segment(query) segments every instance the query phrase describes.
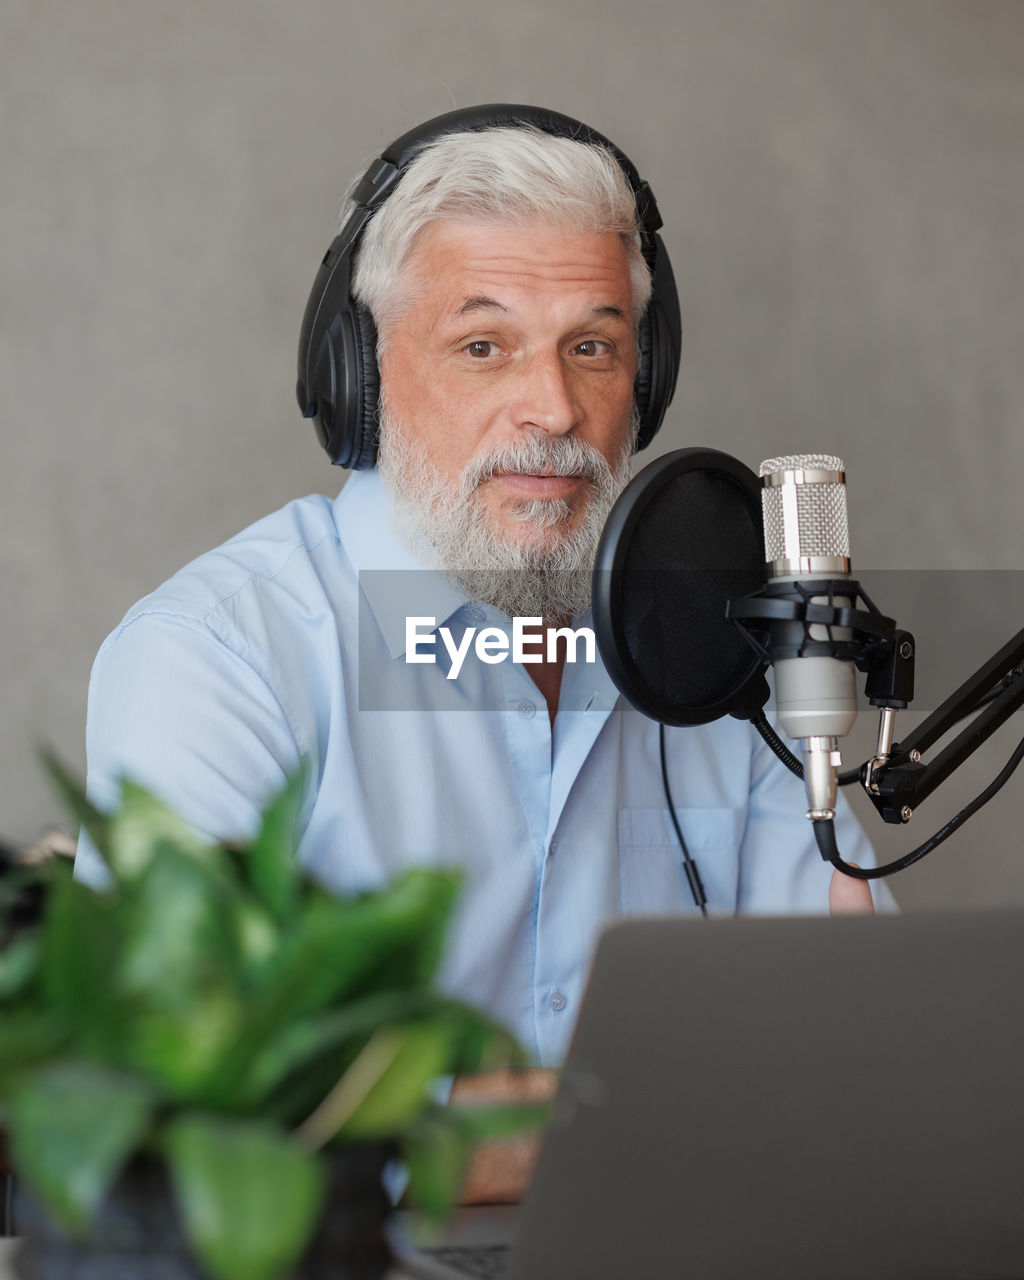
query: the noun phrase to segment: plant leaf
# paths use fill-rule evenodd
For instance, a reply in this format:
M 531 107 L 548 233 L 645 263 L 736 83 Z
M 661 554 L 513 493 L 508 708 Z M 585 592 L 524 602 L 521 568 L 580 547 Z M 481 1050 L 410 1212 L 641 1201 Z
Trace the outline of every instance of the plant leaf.
M 121 783 L 121 806 L 108 818 L 107 841 L 107 856 L 110 867 L 117 879 L 131 879 L 143 871 L 149 864 L 158 845 L 167 843 L 183 853 L 206 858 L 212 857 L 214 846 L 199 836 L 194 829 L 147 789 L 125 778 Z
M 517 1104 L 512 1103 L 433 1107 L 411 1126 L 401 1140 L 403 1157 L 409 1170 L 409 1194 L 413 1202 L 429 1216 L 438 1219 L 446 1217 L 457 1203 L 473 1149 L 481 1141 L 502 1139 L 522 1135 L 538 1128 L 547 1120 L 551 1108 L 546 1104 Z
M 266 963 L 248 972 L 244 1026 L 210 1081 L 206 1101 L 228 1107 L 256 1057 L 297 1020 L 370 993 L 415 989 L 427 990 L 442 936 L 458 890 L 459 878 L 453 873 L 419 869 L 406 873 L 390 887 L 355 900 L 337 898 L 313 885 L 304 896 L 299 913 Z
M 448 1122 L 470 1142 L 502 1139 L 522 1135 L 538 1129 L 546 1123 L 551 1113 L 550 1103 L 508 1103 L 501 1104 L 449 1105 L 443 1112 Z
M 247 1099 L 254 1102 L 265 1097 L 291 1074 L 304 1068 L 309 1069 L 315 1060 L 330 1056 L 337 1063 L 339 1050 L 346 1048 L 358 1049 L 378 1028 L 432 1016 L 447 1016 L 448 1000 L 431 992 L 413 991 L 374 994 L 359 998 L 343 1007 L 313 1016 L 282 1028 L 280 1035 L 266 1045 L 253 1060 L 241 1089 Z
M 407 1129 L 401 1140 L 403 1158 L 409 1172 L 409 1194 L 413 1203 L 434 1219 L 444 1219 L 457 1203 L 474 1147 L 481 1141 L 501 1139 L 524 1134 L 537 1128 L 545 1122 L 550 1110 L 547 1104 L 491 1104 L 483 1105 L 433 1107 Z
M 436 1016 L 443 1017 L 452 1028 L 453 1036 L 452 1057 L 447 1069 L 451 1074 L 467 1074 L 510 1066 L 526 1066 L 528 1061 L 526 1054 L 509 1031 L 493 1017 L 466 1002 L 438 994 L 434 995 Z
M 132 1012 L 122 1028 L 123 1059 L 160 1079 L 179 1099 L 195 1100 L 204 1097 L 205 1083 L 235 1043 L 243 1017 L 243 960 L 237 934 L 230 926 L 241 892 L 212 847 L 202 859 L 160 840 L 148 865 L 132 880 L 123 883 L 121 895 L 124 941 L 114 982 Z
M 280 932 L 272 915 L 265 907 L 252 897 L 239 893 L 232 905 L 233 930 L 242 964 L 246 970 L 255 969 L 265 965 L 279 944 Z
M 207 985 L 237 985 L 240 977 L 235 935 L 225 926 L 230 890 L 213 866 L 164 842 L 162 836 L 146 868 L 123 891 L 124 941 L 116 979 L 120 988 L 162 1008 L 187 1009 Z
M 503 1066 L 520 1062 L 524 1056 L 509 1033 L 486 1014 L 436 991 L 418 989 L 410 991 L 387 991 L 354 998 L 339 1008 L 281 1025 L 280 1030 L 252 1055 L 237 1077 L 233 1101 L 241 1111 L 256 1108 L 290 1126 L 309 1114 L 336 1084 L 339 1075 L 375 1030 L 416 1021 L 433 1020 L 451 1030 L 450 1052 L 443 1075 L 481 1070 L 491 1063 Z
M 442 957 L 450 922 L 462 882 L 462 875 L 455 870 L 411 868 L 398 878 L 391 887 L 374 896 L 374 911 L 367 913 L 366 928 L 370 938 L 389 925 L 403 945 L 391 944 L 374 969 L 374 985 L 402 987 L 413 986 L 428 987 L 434 979 Z
M 237 1123 L 195 1114 L 182 1117 L 167 1127 L 165 1143 L 178 1202 L 187 1234 L 202 1262 L 216 1280 L 270 1280 L 283 1274 L 300 1256 L 312 1232 L 323 1194 L 323 1176 L 317 1158 L 274 1130 L 252 1122 Z
M 84 1230 L 128 1157 L 134 1151 L 150 1120 L 154 1099 L 144 1082 L 83 1062 L 61 1062 L 33 1073 L 16 1091 L 8 1111 L 13 1159 L 19 1173 L 60 1224 L 73 1233 Z
M 261 900 L 277 919 L 284 920 L 291 914 L 297 900 L 301 873 L 296 858 L 299 818 L 308 775 L 308 769 L 304 764 L 265 810 L 260 831 L 249 850 L 251 881 Z
M 120 937 L 117 917 L 112 913 L 116 901 L 111 895 L 98 893 L 67 875 L 59 875 L 50 888 L 48 908 L 43 927 L 42 984 L 46 1004 L 77 1038 L 81 1048 L 91 1055 L 112 1056 L 112 1048 L 120 1044 L 123 1033 L 121 1022 L 122 1010 L 112 976 L 118 972 Z
M 363 1100 L 341 1126 L 339 1132 L 347 1139 L 371 1139 L 397 1135 L 419 1115 L 430 1102 L 432 1084 L 446 1072 L 451 1053 L 452 1033 L 450 1026 L 434 1021 L 415 1023 L 378 1033 L 389 1037 L 394 1042 L 394 1054 Z
M 359 990 L 374 991 L 428 987 L 435 971 L 460 882 L 457 874 L 416 868 L 406 872 L 387 888 L 356 899 L 339 899 L 317 888 L 309 893 L 294 938 L 285 942 L 269 976 L 273 985 L 280 986 L 288 1008 L 311 1013 Z
M 38 936 L 31 935 L 15 939 L 6 949 L 0 952 L 0 1001 L 7 1001 L 21 993 L 38 971 L 41 952 L 41 946 Z
M 73 821 L 83 827 L 104 860 L 109 863 L 109 819 L 87 799 L 84 787 L 61 762 L 55 752 L 48 748 L 43 748 L 40 753 L 44 765 Z
M 26 1005 L 4 1009 L 0 1025 L 0 1076 L 6 1085 L 6 1080 L 39 1061 L 49 1058 L 67 1038 L 67 1030 L 49 1010 L 40 1010 L 35 1002 Z
M 406 1134 L 402 1142 L 402 1153 L 409 1172 L 409 1194 L 412 1201 L 427 1214 L 437 1220 L 446 1217 L 458 1201 L 459 1193 L 467 1171 L 472 1142 L 467 1135 L 444 1121 L 438 1113 L 425 1117 Z
M 158 1081 L 171 1096 L 182 1102 L 205 1103 L 209 1094 L 208 1081 L 219 1067 L 229 1047 L 235 1040 L 242 1015 L 237 992 L 211 987 L 197 995 L 189 1010 L 169 1011 L 154 1009 L 136 1011 L 126 1026 L 123 1060 Z M 232 1109 L 233 1099 L 225 1102 L 226 1109 Z

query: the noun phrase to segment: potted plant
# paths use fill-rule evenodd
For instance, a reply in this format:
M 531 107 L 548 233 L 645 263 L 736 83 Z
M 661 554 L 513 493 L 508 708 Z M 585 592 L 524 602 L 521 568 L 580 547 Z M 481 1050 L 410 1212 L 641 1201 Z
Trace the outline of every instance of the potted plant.
M 146 1276 L 146 1258 L 161 1253 L 154 1275 L 240 1280 L 383 1275 L 389 1261 L 381 1229 L 388 1202 L 379 1185 L 382 1166 L 396 1152 L 408 1167 L 410 1196 L 427 1211 L 439 1215 L 454 1203 L 470 1145 L 538 1122 L 537 1108 L 456 1109 L 435 1102 L 437 1078 L 517 1061 L 515 1043 L 491 1019 L 432 986 L 458 888 L 457 873 L 412 869 L 382 891 L 335 897 L 299 871 L 294 855 L 302 776 L 294 778 L 268 806 L 257 837 L 245 846 L 209 845 L 146 790 L 125 782 L 118 810 L 100 814 L 55 760 L 50 771 L 110 868 L 110 885 L 100 891 L 74 880 L 65 867 L 51 867 L 41 919 L 0 932 L 0 1127 L 7 1128 L 16 1175 L 29 1194 L 28 1225 L 36 1275 L 71 1277 L 82 1253 L 97 1250 L 106 1267 L 87 1274 Z

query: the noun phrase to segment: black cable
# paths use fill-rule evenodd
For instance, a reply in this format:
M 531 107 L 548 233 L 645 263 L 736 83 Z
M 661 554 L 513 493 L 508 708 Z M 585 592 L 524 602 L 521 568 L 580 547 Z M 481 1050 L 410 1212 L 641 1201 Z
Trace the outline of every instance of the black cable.
M 685 871 L 695 903 L 706 919 L 708 915 L 706 894 L 697 867 L 690 854 L 677 819 L 669 781 L 666 757 L 665 738 L 665 724 L 659 724 L 659 742 L 662 777 L 669 812 L 682 852 Z
M 802 780 L 804 773 L 803 766 L 778 735 L 763 713 L 759 712 L 753 719 L 752 723 L 770 749 L 789 770 Z
M 883 877 L 908 867 L 928 854 L 951 835 L 991 799 L 1005 784 L 1024 758 L 1024 739 L 1022 739 L 1001 771 L 990 785 L 928 840 L 910 853 L 882 867 L 871 869 L 856 868 L 845 862 L 838 853 L 832 820 L 815 821 L 813 825 L 816 840 L 823 857 L 839 870 L 856 879 L 869 880 Z
M 1024 663 L 1020 663 L 1005 675 L 989 692 L 982 696 L 969 714 L 974 714 L 993 701 L 1019 678 L 1024 674 Z

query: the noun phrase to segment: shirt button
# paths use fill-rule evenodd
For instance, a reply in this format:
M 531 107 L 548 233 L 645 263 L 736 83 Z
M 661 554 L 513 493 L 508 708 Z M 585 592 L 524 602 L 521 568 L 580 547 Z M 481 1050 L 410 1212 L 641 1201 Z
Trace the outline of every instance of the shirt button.
M 552 838 L 549 845 L 549 856 L 555 854 L 557 850 L 558 844 L 557 838 Z
M 531 718 L 535 715 L 536 709 L 535 704 L 530 701 L 522 701 L 517 708 L 518 712 L 522 717 L 527 719 Z
M 555 991 L 549 998 L 549 1006 L 555 1013 L 560 1012 L 565 1009 L 567 1002 L 566 998 L 561 992 Z

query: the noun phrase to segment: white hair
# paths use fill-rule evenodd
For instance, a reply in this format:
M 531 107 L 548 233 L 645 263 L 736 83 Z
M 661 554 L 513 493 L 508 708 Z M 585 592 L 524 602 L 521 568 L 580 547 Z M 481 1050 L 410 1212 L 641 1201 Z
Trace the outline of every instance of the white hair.
M 630 262 L 635 323 L 639 322 L 651 294 L 651 275 L 641 252 L 634 193 L 617 159 L 604 147 L 546 133 L 532 125 L 450 133 L 431 142 L 410 162 L 394 190 L 366 225 L 356 254 L 352 283 L 353 297 L 371 312 L 379 331 L 397 319 L 409 297 L 403 290 L 402 271 L 419 235 L 431 222 L 448 218 L 473 218 L 520 223 L 538 219 L 581 233 L 617 233 L 623 240 Z M 342 212 L 342 225 L 353 208 L 348 200 Z

